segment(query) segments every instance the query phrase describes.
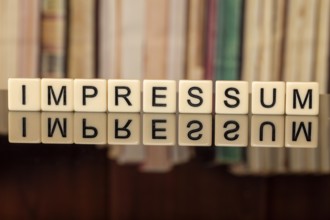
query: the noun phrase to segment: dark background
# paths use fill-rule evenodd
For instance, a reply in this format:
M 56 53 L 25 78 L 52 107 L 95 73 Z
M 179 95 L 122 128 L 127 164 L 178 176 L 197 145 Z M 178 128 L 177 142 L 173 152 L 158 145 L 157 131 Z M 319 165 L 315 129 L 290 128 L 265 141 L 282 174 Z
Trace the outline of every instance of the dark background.
M 159 174 L 141 173 L 137 166 L 120 166 L 107 158 L 107 149 L 98 149 L 92 146 L 66 145 L 9 145 L 6 137 L 0 137 L 0 219 L 128 219 L 154 220 L 167 219 L 249 219 L 253 220 L 270 219 L 330 219 L 330 176 L 287 176 L 255 177 L 251 176 L 237 177 L 228 173 L 226 167 L 209 167 L 200 160 L 196 159 L 186 164 L 175 167 L 172 172 Z

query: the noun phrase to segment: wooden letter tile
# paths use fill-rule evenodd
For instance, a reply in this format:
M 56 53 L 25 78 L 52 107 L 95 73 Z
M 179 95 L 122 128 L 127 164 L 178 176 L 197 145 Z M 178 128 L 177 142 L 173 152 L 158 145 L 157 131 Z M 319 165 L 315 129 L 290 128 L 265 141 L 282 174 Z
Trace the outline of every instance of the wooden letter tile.
M 74 109 L 75 111 L 84 112 L 106 112 L 107 110 L 107 89 L 106 80 L 98 79 L 75 79 L 74 82 Z
M 34 79 L 12 78 L 8 80 L 8 106 L 9 110 L 14 111 L 40 111 L 41 107 L 40 100 L 40 79 Z
M 286 87 L 286 114 L 291 115 L 318 115 L 319 111 L 319 84 L 315 82 L 287 82 Z
M 144 112 L 153 113 L 172 113 L 176 112 L 176 81 L 174 80 L 144 80 L 143 83 L 143 110 Z
M 216 81 L 215 102 L 215 114 L 247 114 L 249 109 L 248 110 L 249 104 L 249 87 L 248 82 L 244 81 Z
M 251 104 L 252 110 L 252 114 L 284 114 L 285 106 L 285 82 L 252 82 L 252 99 Z
M 141 108 L 141 90 L 140 81 L 138 80 L 109 80 L 108 83 L 108 111 L 111 112 L 140 112 Z
M 71 79 L 49 79 L 45 78 L 41 80 L 41 107 L 42 111 L 73 111 L 74 109 L 74 101 L 73 80 Z
M 179 113 L 212 113 L 212 98 L 213 92 L 212 90 L 213 86 L 211 80 L 180 80 L 179 85 Z

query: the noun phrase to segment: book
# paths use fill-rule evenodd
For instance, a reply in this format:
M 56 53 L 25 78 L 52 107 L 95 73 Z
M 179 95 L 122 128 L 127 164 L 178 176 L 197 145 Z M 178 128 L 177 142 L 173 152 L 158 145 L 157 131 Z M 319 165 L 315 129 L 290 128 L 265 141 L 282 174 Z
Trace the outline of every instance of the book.
M 166 0 L 160 0 L 156 1 L 152 0 L 146 0 L 146 13 L 145 46 L 145 66 L 144 79 L 166 79 L 167 77 L 166 67 L 167 49 L 167 36 L 169 2 Z M 146 146 L 146 158 L 143 163 L 140 167 L 140 170 L 146 172 L 166 172 L 172 169 L 173 164 L 170 155 L 170 148 L 168 147 Z
M 120 46 L 116 43 L 117 41 L 116 34 L 118 14 L 122 14 L 117 9 L 118 4 L 121 4 L 116 0 L 99 0 L 98 9 L 99 13 L 98 22 L 98 50 L 99 54 L 98 55 L 98 74 L 97 74 L 99 78 L 108 79 L 113 79 L 118 78 L 116 71 L 117 57 L 116 52 L 116 48 Z
M 206 15 L 205 17 L 206 5 L 206 0 L 190 0 L 188 6 L 188 17 L 187 40 L 187 66 L 186 77 L 187 79 L 198 80 L 203 79 L 205 74 L 205 63 L 204 59 L 205 51 L 205 23 Z
M 19 40 L 19 24 L 20 2 L 22 1 L 16 0 L 1 0 L 0 3 L 0 64 L 0 89 L 7 89 L 7 82 L 8 78 L 17 77 L 18 75 L 18 68 L 19 64 L 18 62 Z
M 67 56 L 66 51 L 67 11 L 67 0 L 42 0 L 41 17 L 41 76 L 45 78 L 64 78 L 66 75 L 66 61 Z
M 121 51 L 120 68 L 121 72 L 120 77 L 124 79 L 142 79 L 143 77 L 145 64 L 143 59 L 144 51 L 145 23 L 145 0 L 121 0 L 121 24 L 120 28 L 121 36 L 121 46 L 120 44 Z M 146 157 L 145 148 L 142 144 L 138 146 L 121 146 L 119 152 L 117 160 L 119 164 L 136 163 L 142 163 Z
M 205 72 L 205 79 L 212 80 L 214 79 L 216 58 L 215 56 L 216 54 L 216 49 L 217 27 L 217 7 L 220 3 L 216 0 L 210 0 L 208 1 L 207 2 L 207 13 L 206 34 L 206 41 Z
M 179 81 L 185 77 L 185 64 L 186 36 L 187 22 L 188 4 L 188 0 L 169 0 L 168 21 L 168 25 L 167 46 L 166 69 L 166 74 L 168 79 Z M 190 159 L 191 155 L 191 148 L 179 146 L 174 146 L 170 148 L 170 156 L 172 160 L 173 164 L 181 164 L 186 162 Z
M 320 92 L 322 94 L 326 94 L 328 91 L 329 69 L 329 56 L 330 44 L 329 46 L 330 29 L 329 25 L 330 19 L 330 0 L 323 0 L 318 2 L 317 9 L 317 22 L 316 33 L 315 58 L 315 65 L 314 76 L 313 80 L 319 82 Z
M 217 3 L 217 29 L 215 65 L 215 76 L 216 80 L 238 80 L 240 76 L 240 54 L 241 32 L 242 28 L 241 23 L 242 8 L 242 0 L 222 0 Z M 216 150 L 215 162 L 222 164 L 232 164 L 242 162 L 243 158 L 243 152 L 241 148 L 231 147 L 217 147 Z
M 39 77 L 39 56 L 40 20 L 40 11 L 41 5 L 39 0 L 31 0 L 29 1 L 20 1 L 19 33 L 19 48 L 18 61 L 20 65 L 18 65 L 18 76 L 26 78 L 32 77 Z
M 288 2 L 288 11 L 285 41 L 284 60 L 284 76 L 286 76 L 285 80 L 290 81 L 311 81 L 313 78 L 313 66 L 315 61 L 313 57 L 316 28 L 316 16 L 317 2 L 315 1 L 301 0 L 303 1 L 292 1 Z M 315 150 L 295 149 L 289 149 L 289 170 L 296 173 L 303 173 L 307 170 L 312 170 L 315 168 L 316 158 Z
M 95 14 L 96 0 L 69 0 L 69 19 L 68 23 L 69 27 L 68 48 L 68 78 L 93 78 L 95 75 L 95 30 Z

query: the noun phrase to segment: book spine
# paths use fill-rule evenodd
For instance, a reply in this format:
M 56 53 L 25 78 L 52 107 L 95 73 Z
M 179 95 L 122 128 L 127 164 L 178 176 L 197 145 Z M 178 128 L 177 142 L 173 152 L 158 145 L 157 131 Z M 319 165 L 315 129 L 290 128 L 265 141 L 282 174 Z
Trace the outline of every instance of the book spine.
M 19 64 L 18 62 L 19 26 L 19 3 L 22 1 L 16 0 L 2 0 L 0 3 L 1 12 L 0 15 L 0 73 L 0 89 L 7 89 L 7 78 L 18 77 L 18 68 Z
M 95 15 L 96 0 L 71 0 L 69 6 L 69 31 L 68 72 L 68 76 L 71 78 L 93 78 L 95 75 Z
M 67 0 L 42 0 L 41 31 L 41 76 L 47 78 L 64 78 L 66 70 L 65 68 L 66 56 L 66 23 Z
M 20 1 L 20 18 L 19 23 L 20 23 L 19 27 L 20 31 L 19 36 L 20 40 L 19 56 L 18 76 L 27 78 L 30 77 L 39 77 L 39 42 L 40 16 L 39 11 L 40 13 L 40 0 L 32 0 L 28 1 Z

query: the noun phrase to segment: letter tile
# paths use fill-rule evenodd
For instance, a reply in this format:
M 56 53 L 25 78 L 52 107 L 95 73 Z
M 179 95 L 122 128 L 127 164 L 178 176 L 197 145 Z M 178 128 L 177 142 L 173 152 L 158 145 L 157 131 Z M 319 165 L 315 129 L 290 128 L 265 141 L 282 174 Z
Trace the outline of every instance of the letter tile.
M 179 80 L 179 113 L 212 113 L 212 109 L 213 85 L 211 80 Z
M 105 113 L 95 113 L 89 112 L 91 113 L 74 113 L 74 143 L 77 144 L 89 144 L 98 145 L 103 144 L 103 145 L 107 143 L 107 114 Z
M 41 142 L 43 143 L 62 144 L 72 144 L 73 142 L 73 136 L 74 131 L 73 124 L 73 113 L 65 112 L 42 112 L 41 115 Z
M 84 112 L 106 112 L 107 110 L 107 81 L 102 79 L 75 79 L 74 82 L 74 109 L 75 111 Z
M 319 113 L 319 84 L 315 82 L 287 82 L 286 87 L 286 114 L 291 115 L 318 115 Z
M 108 111 L 111 112 L 140 112 L 141 108 L 141 85 L 140 87 L 141 82 L 138 80 L 109 80 L 108 83 Z
M 215 146 L 232 147 L 247 147 L 248 145 L 248 116 L 246 115 L 215 115 L 215 133 L 214 137 L 215 141 Z
M 8 79 L 8 109 L 12 111 L 40 111 L 41 107 L 40 100 L 41 95 L 40 94 L 40 79 L 30 78 L 32 79 L 24 78 L 10 78 L 12 79 Z
M 249 110 L 249 87 L 248 82 L 244 81 L 216 81 L 215 102 L 215 114 L 247 114 Z
M 113 145 L 136 145 L 140 144 L 141 128 L 141 115 L 138 113 L 109 113 L 108 116 L 108 144 Z
M 143 117 L 143 144 L 146 145 L 159 145 L 174 146 L 176 143 L 176 115 L 174 114 L 144 114 Z
M 71 79 L 53 79 L 43 78 L 41 81 L 41 107 L 42 111 L 73 111 L 74 109 L 74 101 L 73 80 Z
M 9 129 L 8 134 L 8 138 L 10 143 L 40 143 L 41 141 L 41 113 L 39 112 L 8 112 L 8 118 L 9 122 L 8 125 Z
M 174 80 L 144 80 L 143 83 L 143 110 L 144 112 L 153 113 L 172 113 L 176 112 L 176 81 Z
M 179 146 L 211 146 L 212 144 L 212 115 L 210 114 L 179 114 Z
M 285 146 L 287 147 L 298 148 L 316 148 L 318 145 L 318 117 L 316 116 L 286 116 Z
M 284 116 L 276 115 L 262 116 L 264 115 L 252 115 L 251 120 L 251 146 L 254 147 L 284 147 L 284 131 L 285 133 L 284 124 Z
M 285 82 L 269 82 L 271 81 L 263 82 L 260 81 L 256 82 L 252 82 L 252 99 L 251 103 L 252 111 L 251 109 L 252 114 L 276 114 L 276 115 L 285 113 Z

